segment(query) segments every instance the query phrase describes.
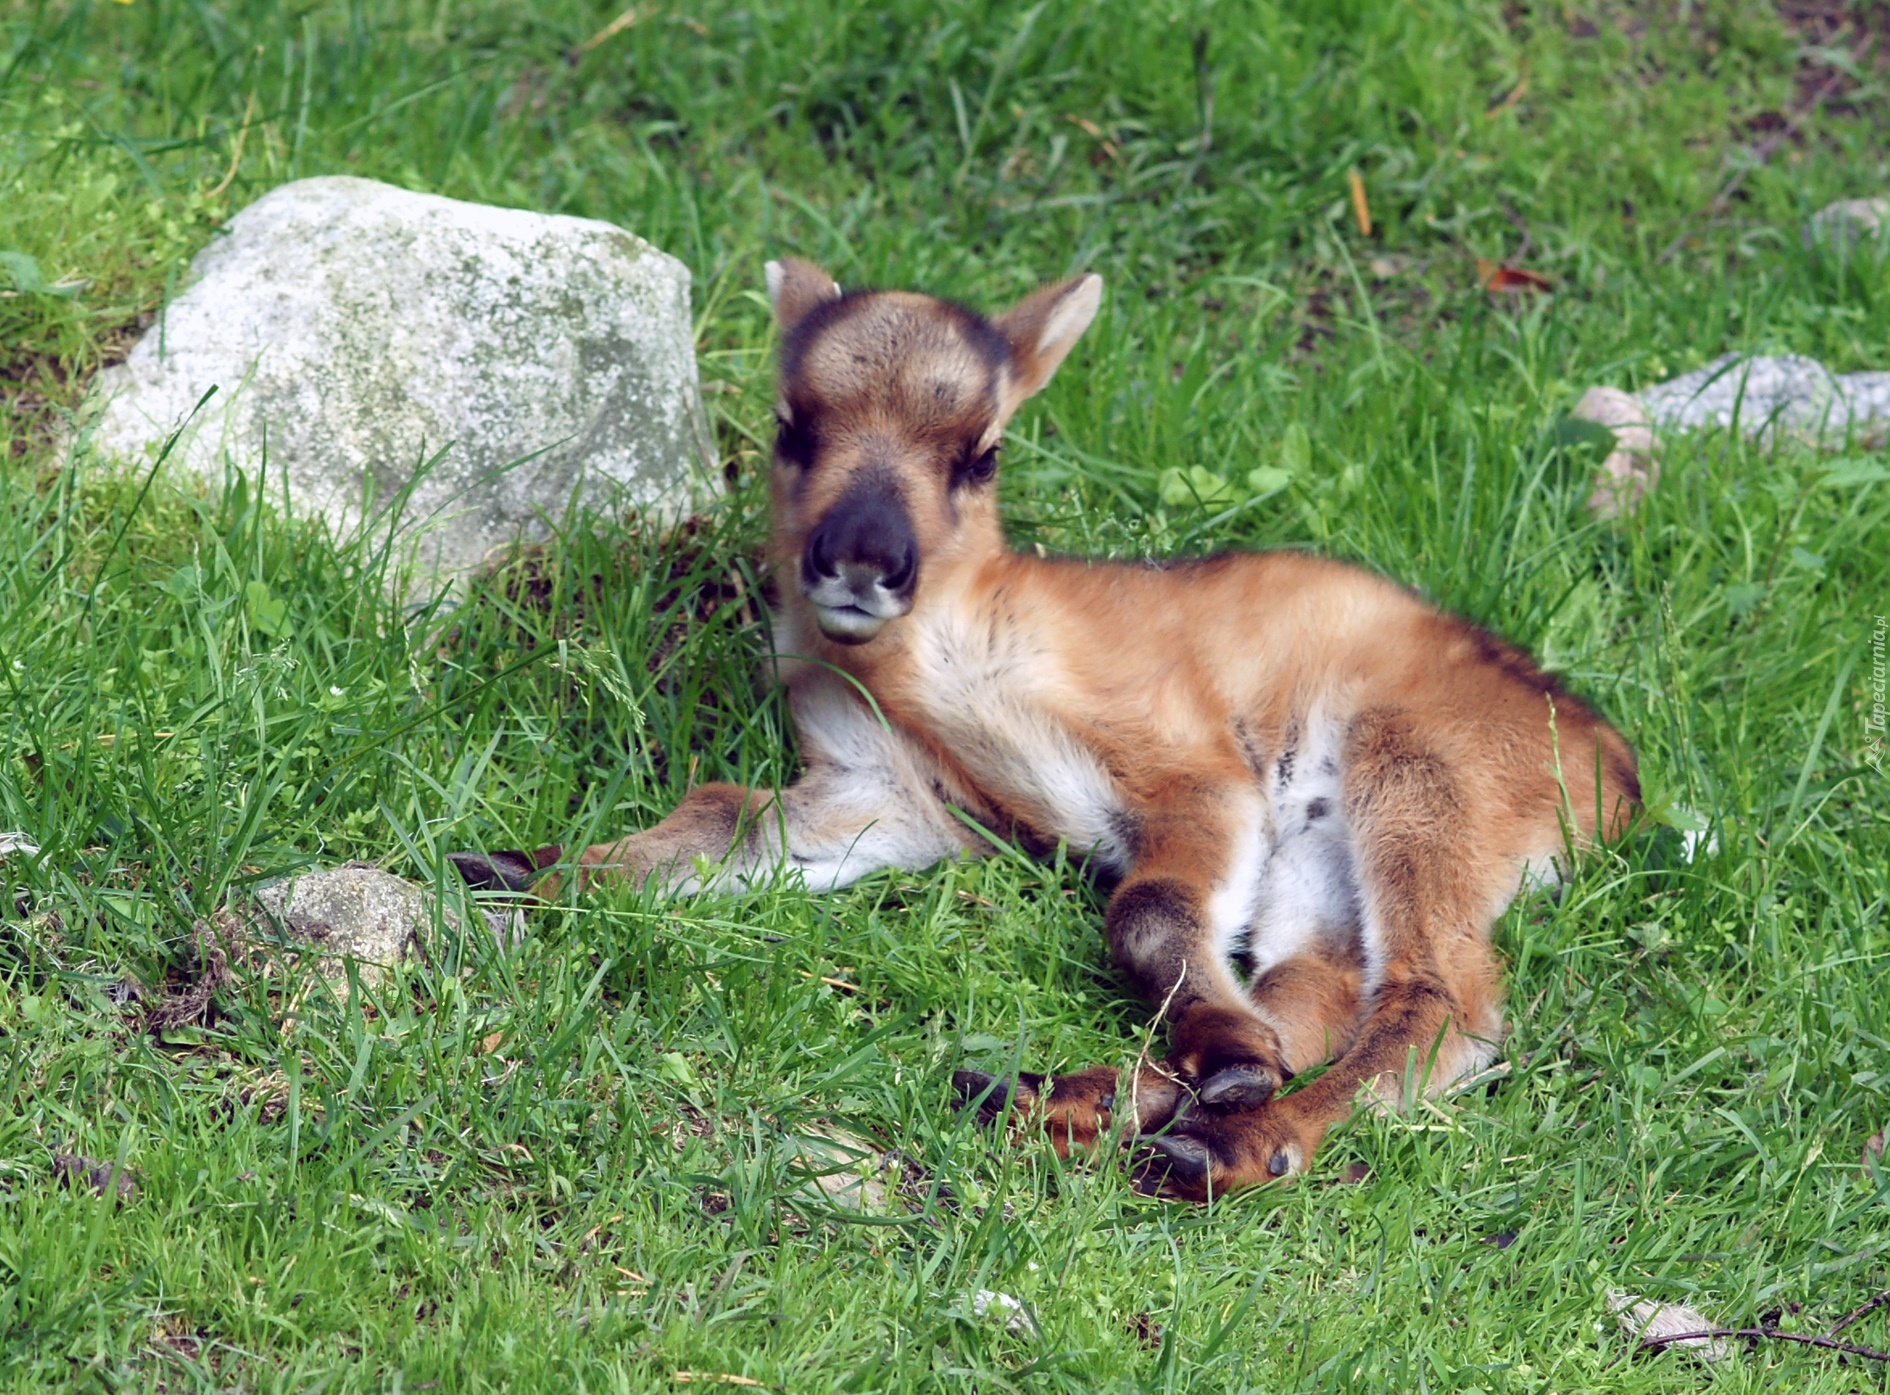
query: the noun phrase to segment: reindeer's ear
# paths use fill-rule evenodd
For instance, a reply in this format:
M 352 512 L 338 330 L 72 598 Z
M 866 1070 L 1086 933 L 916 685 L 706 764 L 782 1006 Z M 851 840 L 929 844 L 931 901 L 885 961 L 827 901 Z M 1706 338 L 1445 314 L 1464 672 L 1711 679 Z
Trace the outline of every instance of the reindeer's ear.
M 840 298 L 841 289 L 831 276 L 813 263 L 797 258 L 789 257 L 766 262 L 765 271 L 768 294 L 778 322 L 783 329 L 791 328 L 809 312 L 823 302 Z
M 993 323 L 1009 344 L 1010 353 L 1002 406 L 1006 418 L 1024 400 L 1044 387 L 1098 311 L 1102 290 L 1102 278 L 1094 273 L 1038 290 Z

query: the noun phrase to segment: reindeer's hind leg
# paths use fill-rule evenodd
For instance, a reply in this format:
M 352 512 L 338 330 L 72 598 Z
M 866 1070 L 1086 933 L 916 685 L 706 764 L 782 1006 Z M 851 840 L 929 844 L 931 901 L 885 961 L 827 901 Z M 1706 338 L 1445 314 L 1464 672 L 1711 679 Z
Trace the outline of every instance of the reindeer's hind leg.
M 1348 1050 L 1312 1084 L 1259 1108 L 1194 1110 L 1151 1145 L 1153 1156 L 1138 1184 L 1196 1200 L 1305 1169 L 1330 1127 L 1350 1115 L 1361 1086 L 1393 1098 L 1403 1093 L 1410 1073 L 1434 1091 L 1493 1056 L 1501 1029 L 1498 976 L 1489 938 L 1492 921 L 1516 886 L 1518 850 L 1507 845 L 1519 832 L 1491 809 L 1478 807 L 1463 771 L 1453 769 L 1422 737 L 1406 713 L 1382 711 L 1360 715 L 1348 733 L 1344 781 L 1346 813 L 1353 832 L 1363 911 L 1363 944 L 1371 970 L 1364 1017 Z
M 1323 941 L 1270 967 L 1254 979 L 1249 992 L 1264 1020 L 1272 1026 L 1281 1044 L 1283 1064 L 1291 1075 L 1338 1058 L 1350 1049 L 1361 1026 L 1363 962 L 1355 947 Z

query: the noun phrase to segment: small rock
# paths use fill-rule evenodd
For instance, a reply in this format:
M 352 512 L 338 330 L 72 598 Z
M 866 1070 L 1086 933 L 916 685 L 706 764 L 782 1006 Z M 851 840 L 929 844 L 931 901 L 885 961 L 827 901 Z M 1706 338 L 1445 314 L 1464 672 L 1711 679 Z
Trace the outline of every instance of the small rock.
M 1658 481 L 1657 443 L 1652 427 L 1673 431 L 1736 427 L 1744 436 L 1768 439 L 1782 435 L 1819 448 L 1853 447 L 1874 451 L 1890 440 L 1890 372 L 1876 371 L 1837 375 L 1815 360 L 1799 356 L 1746 356 L 1729 353 L 1693 372 L 1642 390 L 1638 395 L 1605 386 L 1589 389 L 1571 412 L 1571 419 L 1599 424 L 1612 432 L 1616 444 L 1598 469 L 1587 507 L 1593 517 L 1613 518 L 1632 508 Z
M 1614 437 L 1614 447 L 1597 468 L 1587 507 L 1592 517 L 1616 518 L 1636 505 L 1658 481 L 1658 462 L 1655 455 L 1655 443 L 1645 406 L 1635 395 L 1612 387 L 1594 387 L 1585 392 L 1570 415 L 1576 419 L 1592 422 L 1608 429 Z
M 805 1129 L 790 1138 L 794 1170 L 806 1174 L 806 1180 L 795 1192 L 808 1200 L 821 1202 L 846 1210 L 883 1215 L 888 1209 L 887 1178 L 897 1179 L 900 1159 L 866 1139 L 836 1127 L 821 1125 Z
M 213 385 L 218 389 L 177 444 L 171 461 L 220 487 L 228 460 L 249 473 L 268 467 L 259 490 L 348 534 L 362 523 L 364 492 L 380 507 L 398 501 L 422 461 L 446 451 L 404 502 L 404 537 L 427 572 L 455 577 L 522 537 L 539 537 L 574 504 L 679 514 L 708 484 L 710 442 L 699 393 L 687 268 L 637 237 L 605 222 L 461 202 L 358 178 L 322 176 L 280 186 L 243 210 L 193 262 L 188 283 L 121 365 L 98 374 L 93 444 L 109 457 L 149 460 Z
M 1890 253 L 1890 195 L 1871 198 L 1841 200 L 1826 206 L 1809 218 L 1803 233 L 1805 247 L 1848 250 L 1861 244 L 1880 255 Z
M 322 973 L 343 996 L 347 991 L 347 962 L 355 961 L 362 984 L 374 989 L 383 981 L 386 969 L 401 963 L 436 924 L 433 893 L 370 864 L 356 863 L 299 875 L 260 887 L 253 896 L 270 929 L 315 950 Z M 481 909 L 480 914 L 487 929 L 504 945 L 511 936 L 513 912 Z M 458 931 L 462 921 L 451 908 L 442 908 L 439 916 L 448 929 Z
M 1815 360 L 1799 356 L 1745 356 L 1728 353 L 1696 371 L 1643 390 L 1639 396 L 1652 423 L 1667 431 L 1736 426 L 1743 436 L 1770 437 L 1780 432 L 1815 446 L 1841 446 L 1847 439 L 1870 450 L 1882 444 L 1890 432 L 1890 371 L 1835 375 Z

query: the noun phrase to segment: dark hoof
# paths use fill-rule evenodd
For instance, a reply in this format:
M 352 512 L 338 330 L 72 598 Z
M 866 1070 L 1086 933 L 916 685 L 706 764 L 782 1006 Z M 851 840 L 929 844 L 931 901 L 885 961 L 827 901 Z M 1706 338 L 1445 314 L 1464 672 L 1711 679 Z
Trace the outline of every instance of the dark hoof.
M 1247 1107 L 1265 1104 L 1278 1088 L 1281 1079 L 1273 1069 L 1257 1065 L 1243 1064 L 1226 1067 L 1214 1073 L 1198 1087 L 1198 1099 L 1202 1104 Z
M 519 894 L 525 892 L 542 871 L 557 860 L 559 850 L 550 847 L 535 854 L 516 850 L 502 850 L 489 853 L 456 852 L 447 854 L 447 859 L 456 869 L 469 888 L 480 891 L 495 891 Z
M 1207 1192 L 1213 1162 L 1211 1153 L 1204 1143 L 1187 1135 L 1171 1134 L 1150 1139 L 1139 1155 L 1142 1161 L 1132 1180 L 1135 1191 L 1149 1196 L 1182 1194 L 1196 1196 Z
M 982 1071 L 960 1070 L 953 1073 L 952 1083 L 961 1107 L 976 1107 L 980 1122 L 989 1123 L 1003 1115 L 1012 1103 L 1028 1108 L 1037 1098 L 1043 1078 L 1024 1074 L 1013 1081 L 1005 1081 Z

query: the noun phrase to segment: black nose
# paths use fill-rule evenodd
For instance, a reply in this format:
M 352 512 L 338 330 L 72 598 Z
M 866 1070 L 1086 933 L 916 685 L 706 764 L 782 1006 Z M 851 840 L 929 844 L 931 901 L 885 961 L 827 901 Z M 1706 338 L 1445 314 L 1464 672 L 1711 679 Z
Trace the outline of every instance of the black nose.
M 803 569 L 810 585 L 826 578 L 844 577 L 852 585 L 868 585 L 875 581 L 889 592 L 901 593 L 913 586 L 918 566 L 918 547 L 902 499 L 890 481 L 871 475 L 855 484 L 832 506 L 810 536 L 804 550 Z

